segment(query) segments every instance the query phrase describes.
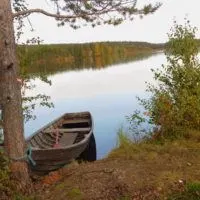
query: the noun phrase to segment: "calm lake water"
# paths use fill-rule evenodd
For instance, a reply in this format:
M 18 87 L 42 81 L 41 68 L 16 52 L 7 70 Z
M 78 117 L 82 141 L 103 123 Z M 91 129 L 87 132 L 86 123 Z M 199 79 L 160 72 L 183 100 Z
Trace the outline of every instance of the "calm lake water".
M 51 109 L 38 107 L 35 111 L 37 118 L 36 120 L 32 120 L 25 124 L 25 135 L 26 137 L 43 126 L 66 112 L 90 111 L 92 113 L 94 120 L 94 130 L 97 146 L 97 150 L 98 158 L 103 158 L 116 146 L 117 140 L 117 131 L 122 126 L 126 126 L 127 124 L 125 117 L 133 112 L 134 110 L 140 108 L 135 96 L 144 97 L 149 96 L 145 91 L 146 86 L 145 81 L 149 82 L 153 81 L 152 77 L 153 75 L 150 69 L 159 67 L 166 62 L 165 56 L 162 54 L 156 54 L 146 59 L 123 64 L 114 65 L 100 70 L 84 70 L 59 73 L 48 77 L 52 82 L 52 86 L 47 85 L 36 79 L 34 83 L 38 86 L 27 94 L 44 93 L 49 96 L 56 107 Z

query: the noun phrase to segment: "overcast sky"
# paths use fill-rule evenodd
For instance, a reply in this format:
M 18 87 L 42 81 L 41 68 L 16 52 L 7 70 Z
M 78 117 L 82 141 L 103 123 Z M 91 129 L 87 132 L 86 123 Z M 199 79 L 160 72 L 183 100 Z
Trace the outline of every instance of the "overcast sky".
M 178 23 L 183 23 L 186 15 L 191 22 L 191 24 L 195 26 L 200 30 L 200 0 L 160 0 L 164 5 L 155 13 L 153 15 L 149 15 L 142 19 L 136 19 L 131 22 L 125 22 L 117 27 L 109 26 L 100 26 L 95 28 L 85 27 L 81 28 L 77 30 L 74 30 L 67 26 L 63 27 L 57 27 L 55 20 L 51 18 L 38 14 L 31 15 L 30 19 L 35 30 L 34 32 L 30 32 L 30 26 L 27 26 L 23 39 L 34 36 L 40 36 L 40 38 L 44 40 L 44 43 L 74 43 L 100 41 L 136 41 L 159 42 L 165 42 L 167 39 L 167 32 L 169 32 L 170 28 L 173 24 L 173 20 L 176 19 Z M 28 0 L 29 4 L 31 8 L 42 8 L 47 10 L 51 9 L 48 3 L 48 0 Z M 144 2 L 151 2 L 156 1 L 144 0 L 137 0 L 140 4 Z M 199 31 L 196 37 L 200 37 Z

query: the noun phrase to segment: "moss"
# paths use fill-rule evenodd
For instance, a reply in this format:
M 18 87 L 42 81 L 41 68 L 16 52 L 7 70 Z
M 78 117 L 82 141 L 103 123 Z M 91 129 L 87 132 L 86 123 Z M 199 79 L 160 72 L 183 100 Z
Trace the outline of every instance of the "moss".
M 71 189 L 67 194 L 67 197 L 71 200 L 82 200 L 83 198 L 82 194 L 79 188 L 75 188 Z

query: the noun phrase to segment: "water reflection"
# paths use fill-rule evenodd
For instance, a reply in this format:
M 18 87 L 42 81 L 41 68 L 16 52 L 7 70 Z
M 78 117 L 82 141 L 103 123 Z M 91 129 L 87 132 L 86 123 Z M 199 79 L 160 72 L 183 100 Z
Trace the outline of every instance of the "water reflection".
M 21 63 L 21 66 L 25 66 L 25 70 L 32 74 L 32 75 L 37 76 L 44 74 L 52 75 L 59 72 L 79 70 L 86 69 L 101 69 L 106 67 L 110 65 L 128 62 L 141 59 L 152 55 L 152 53 L 155 53 L 163 49 L 163 44 L 153 44 L 142 42 L 101 42 L 97 43 L 75 44 L 40 45 L 36 46 L 30 46 L 23 45 L 19 46 L 18 51 L 19 58 Z
M 77 71 L 65 72 L 49 76 L 52 81 L 52 86 L 48 86 L 37 79 L 34 83 L 38 86 L 34 91 L 29 91 L 29 94 L 39 93 L 43 93 L 50 95 L 55 105 L 55 109 L 47 109 L 39 107 L 35 110 L 37 117 L 36 121 L 31 121 L 26 124 L 25 129 L 26 136 L 30 135 L 31 133 L 60 115 L 66 112 L 86 111 L 86 110 L 91 112 L 94 118 L 95 124 L 95 135 L 97 142 L 97 148 L 98 158 L 101 158 L 107 154 L 116 144 L 116 135 L 117 131 L 125 122 L 125 116 L 129 114 L 139 106 L 134 96 L 138 96 L 142 97 L 147 95 L 145 92 L 145 81 L 152 82 L 152 74 L 150 70 L 152 68 L 156 68 L 165 62 L 165 58 L 163 54 L 159 54 L 144 60 L 113 66 L 99 70 L 92 70 L 92 69 Z

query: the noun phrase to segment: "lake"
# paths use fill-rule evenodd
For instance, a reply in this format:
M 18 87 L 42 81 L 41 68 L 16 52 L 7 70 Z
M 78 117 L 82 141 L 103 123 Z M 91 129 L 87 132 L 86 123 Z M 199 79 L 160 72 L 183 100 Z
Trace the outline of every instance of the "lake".
M 109 66 L 109 67 L 101 69 L 82 69 L 79 71 L 68 71 L 51 75 L 48 77 L 52 82 L 52 87 L 46 84 L 37 79 L 33 82 L 37 87 L 33 90 L 28 92 L 28 96 L 30 94 L 44 93 L 50 96 L 55 108 L 48 109 L 48 108 L 37 107 L 35 111 L 37 118 L 36 120 L 32 120 L 25 124 L 25 135 L 26 137 L 54 119 L 67 112 L 91 111 L 94 119 L 94 130 L 97 146 L 97 155 L 98 159 L 105 157 L 117 144 L 117 132 L 120 127 L 128 125 L 124 116 L 130 115 L 136 109 L 140 108 L 136 99 L 136 96 L 143 97 L 148 97 L 148 95 L 145 91 L 146 86 L 145 81 L 153 83 L 153 75 L 150 69 L 159 67 L 166 62 L 165 55 L 161 53 L 159 54 L 155 54 L 148 58 L 127 63 Z

